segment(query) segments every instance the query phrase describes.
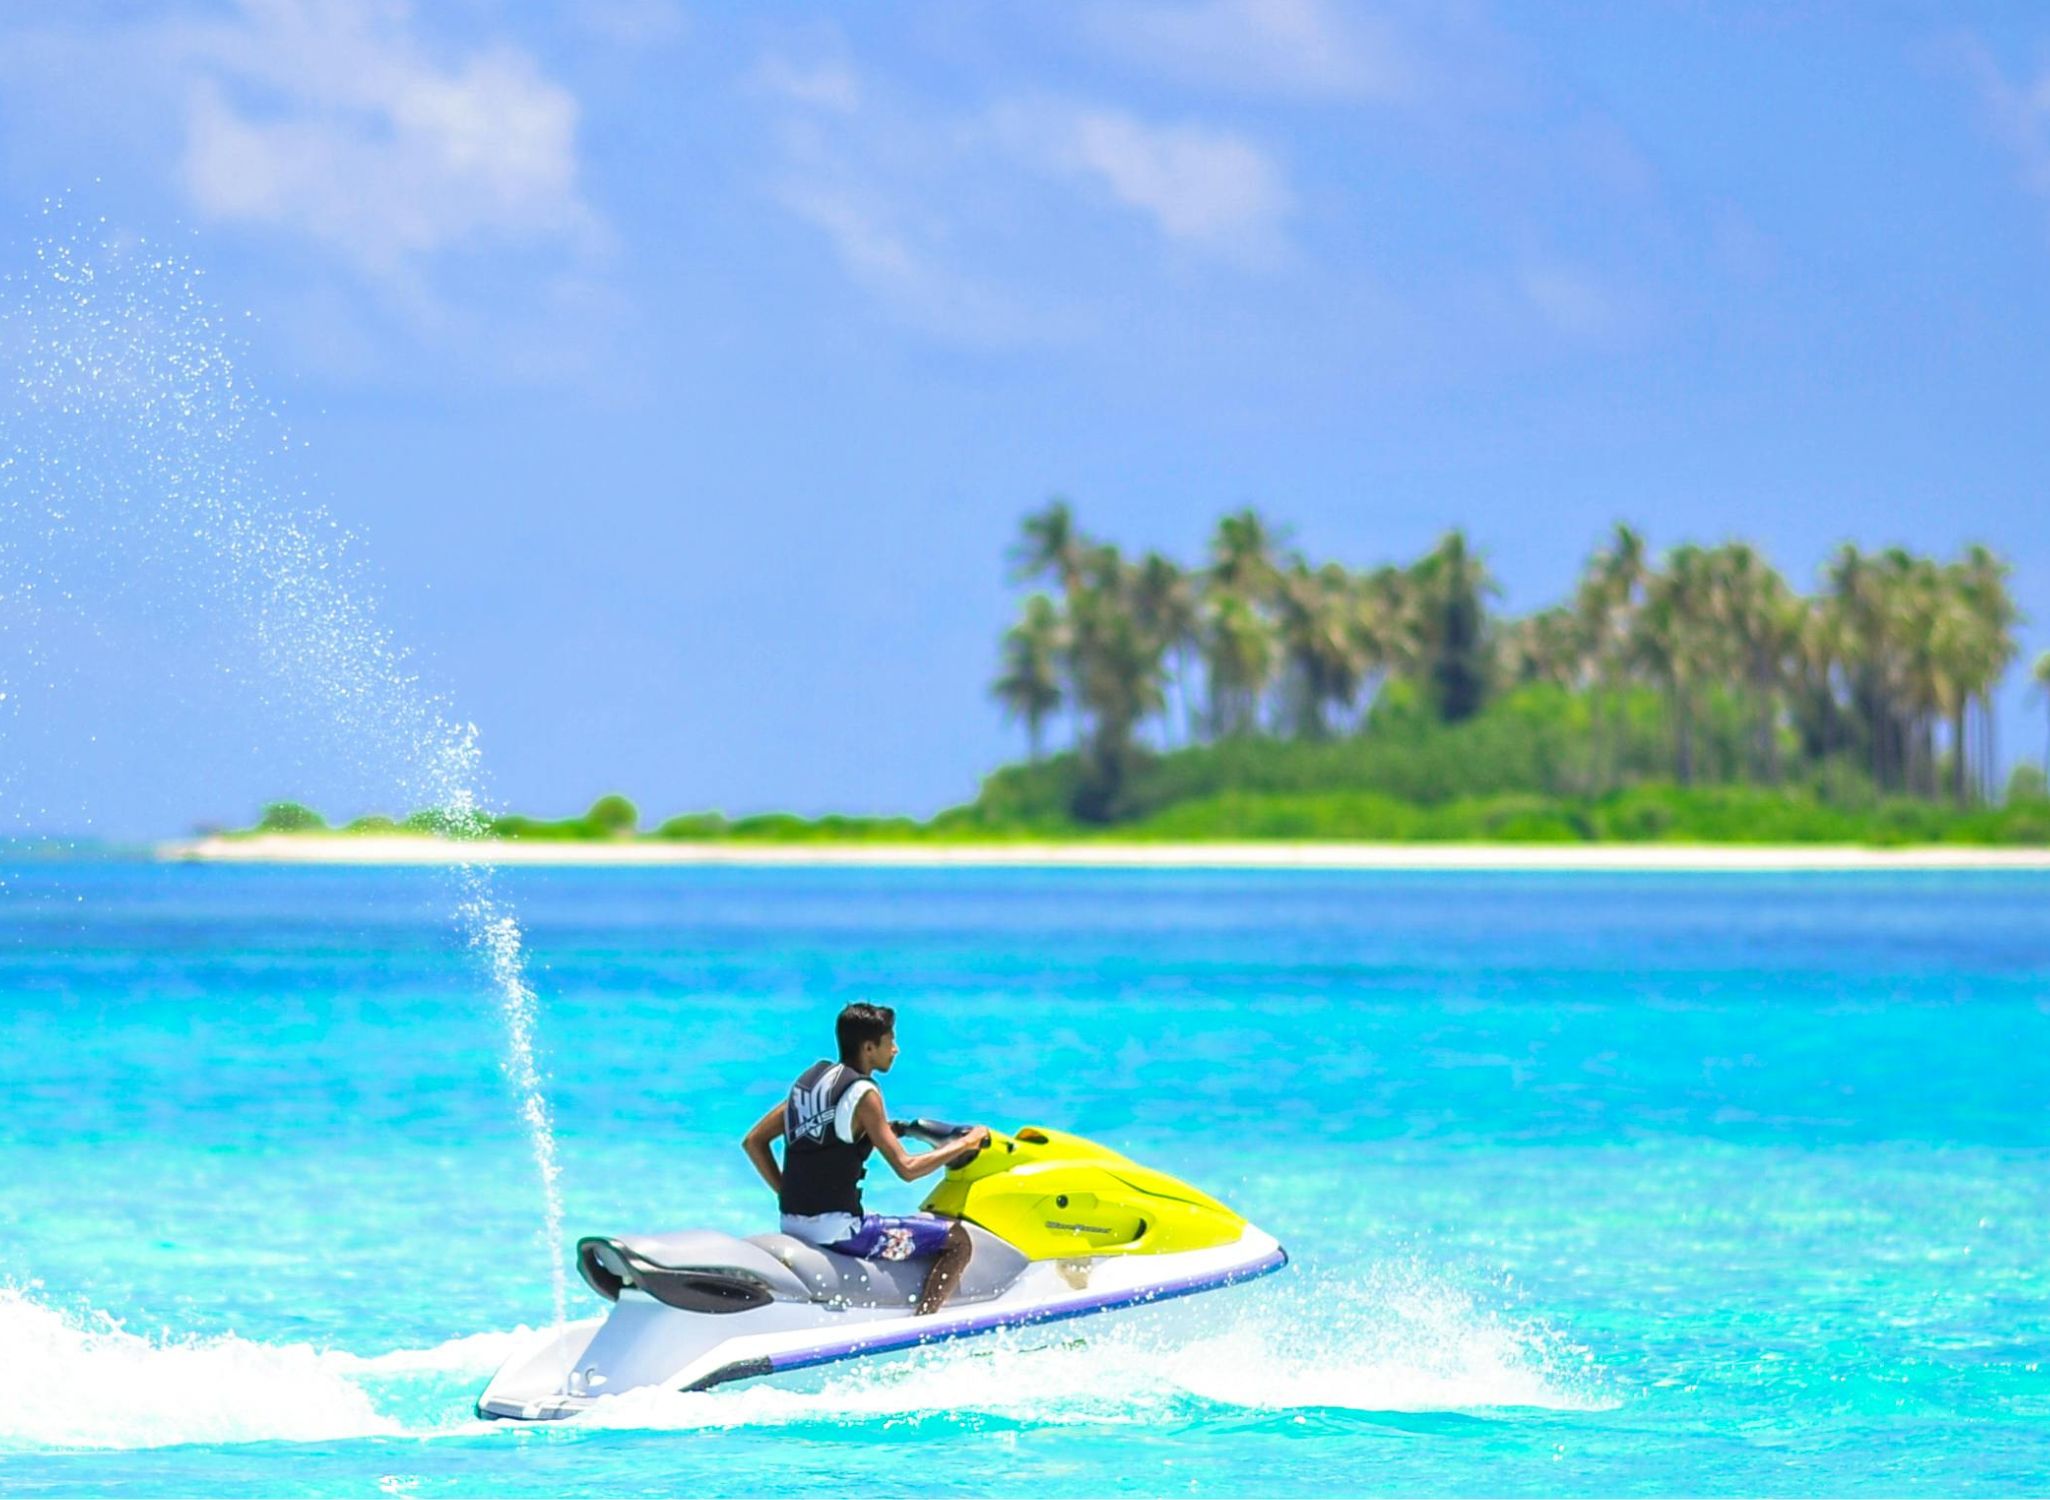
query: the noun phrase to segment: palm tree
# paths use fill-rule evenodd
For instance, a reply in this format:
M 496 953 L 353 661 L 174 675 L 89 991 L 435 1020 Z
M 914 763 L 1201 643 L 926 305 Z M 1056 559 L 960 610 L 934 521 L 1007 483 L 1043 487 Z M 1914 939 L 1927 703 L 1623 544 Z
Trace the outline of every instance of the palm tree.
M 1221 518 L 1211 544 L 1210 578 L 1214 585 L 1250 601 L 1264 601 L 1274 588 L 1280 572 L 1276 558 L 1286 536 L 1272 529 L 1254 509 L 1247 508 Z
M 1331 563 L 1313 573 L 1299 556 L 1279 579 L 1276 592 L 1278 633 L 1286 669 L 1284 715 L 1298 737 L 1322 739 L 1330 732 L 1324 709 L 1328 703 L 1343 709 L 1356 699 L 1366 668 L 1357 633 L 1351 578 L 1342 567 Z
M 1446 532 L 1432 552 L 1410 570 L 1419 593 L 1430 680 L 1438 718 L 1447 723 L 1462 721 L 1480 710 L 1488 689 L 1485 598 L 1495 587 L 1481 559 L 1471 550 L 1462 530 Z
M 1386 564 L 1352 582 L 1352 627 L 1362 671 L 1361 691 L 1369 711 L 1382 681 L 1391 676 L 1414 676 L 1420 669 L 1423 652 L 1419 601 L 1408 570 Z M 1367 721 L 1363 714 L 1359 724 L 1364 727 Z
M 1870 567 L 1863 553 L 1852 543 L 1842 544 L 1825 567 L 1826 592 L 1822 608 L 1827 621 L 1823 634 L 1831 641 L 1831 653 L 1843 669 L 1849 704 L 1848 717 L 1866 735 L 1866 761 L 1875 787 L 1883 784 L 1877 722 L 1878 674 L 1872 648 L 1876 616 Z
M 1950 726 L 1952 798 L 1961 807 L 1971 801 L 1967 737 L 1967 712 L 1974 695 L 1974 660 L 1976 653 L 1973 618 L 1957 596 L 1945 592 L 1937 597 L 1929 628 L 1928 655 L 1931 706 Z
M 1136 727 L 1162 706 L 1163 656 L 1161 643 L 1141 627 L 1132 608 L 1127 573 L 1113 547 L 1093 551 L 1070 603 L 1068 646 L 1074 697 L 1088 724 L 1074 812 L 1085 821 L 1104 822 L 1116 816 L 1134 763 Z
M 1789 600 L 1791 648 L 1788 663 L 1788 685 L 1792 715 L 1804 758 L 1823 767 L 1826 775 L 1843 743 L 1845 714 L 1836 697 L 1837 674 L 1845 655 L 1838 630 L 1838 618 L 1825 599 L 1794 596 Z
M 1981 789 L 1991 788 L 1995 763 L 1995 721 L 1991 695 L 2019 651 L 2011 633 L 2021 618 L 2007 587 L 2011 567 L 1982 544 L 1972 544 L 1951 572 L 1973 624 L 1968 669 L 1968 704 L 1976 702 L 1980 724 L 1978 780 Z
M 2037 690 L 2045 700 L 2046 706 L 2050 706 L 2050 651 L 2045 651 L 2037 657 L 2032 670 L 2032 678 Z M 2050 737 L 2046 737 L 2045 770 L 2046 783 L 2050 783 Z
M 1697 684 L 1710 678 L 1721 663 L 1710 621 L 1715 594 L 1713 569 L 1708 553 L 1694 545 L 1681 545 L 1668 554 L 1665 567 L 1648 579 L 1643 606 L 1637 611 L 1631 644 L 1631 657 L 1665 693 L 1674 740 L 1675 776 L 1682 785 L 1693 783 L 1696 769 L 1695 720 Z
M 1044 720 L 1061 706 L 1064 696 L 1060 679 L 1060 664 L 1067 645 L 1067 630 L 1058 606 L 1047 595 L 1035 593 L 1026 600 L 1022 620 L 1003 637 L 1003 668 L 993 687 L 994 694 L 1003 704 L 1008 714 L 1023 721 L 1027 727 L 1031 762 L 1040 761 Z
M 1064 592 L 1071 592 L 1079 580 L 1082 564 L 1090 545 L 1076 527 L 1070 501 L 1055 495 L 1040 512 L 1028 515 L 1022 523 L 1020 537 L 1010 550 L 1012 574 L 1017 582 L 1045 578 L 1057 585 Z
M 1726 652 L 1737 661 L 1751 702 L 1753 720 L 1751 769 L 1768 782 L 1779 781 L 1777 725 L 1780 693 L 1786 678 L 1787 660 L 1794 647 L 1795 618 L 1789 608 L 1790 592 L 1780 576 L 1749 543 L 1728 543 L 1709 554 L 1716 628 Z
M 1590 716 L 1594 778 L 1597 786 L 1612 784 L 1614 777 L 1613 758 L 1604 748 L 1606 709 L 1628 670 L 1628 645 L 1633 618 L 1649 569 L 1646 544 L 1640 532 L 1620 522 L 1614 525 L 1609 543 L 1590 558 L 1577 589 L 1573 607 L 1582 639 L 1594 672 L 1594 690 Z
M 1915 733 L 1912 707 L 1914 664 L 1911 657 L 1915 608 L 1914 559 L 1897 549 L 1878 555 L 1866 554 L 1849 543 L 1839 548 L 1826 573 L 1849 693 L 1851 714 L 1864 735 L 1871 778 L 1878 790 L 1906 790 L 1911 783 Z
M 1940 768 L 1936 750 L 1938 721 L 1950 719 L 1961 724 L 1964 698 L 1962 683 L 1970 631 L 1968 619 L 1946 585 L 1945 575 L 1934 562 L 1895 546 L 1882 554 L 1893 589 L 1895 655 L 1901 678 L 1901 697 L 1908 727 L 1909 787 L 1918 794 L 1933 800 L 1939 795 Z
M 1829 776 L 1863 758 L 1877 790 L 1969 802 L 1990 788 L 1994 755 L 1993 694 L 2016 652 L 2008 564 L 1978 545 L 1943 563 L 1896 547 L 1868 553 L 1846 543 L 1831 559 L 1814 598 L 1798 596 L 1762 554 L 1745 543 L 1677 547 L 1652 568 L 1642 535 L 1621 524 L 1587 562 L 1568 602 L 1495 627 L 1486 611 L 1493 583 L 1462 532 L 1449 532 L 1416 563 L 1358 572 L 1284 553 L 1280 533 L 1250 508 L 1219 520 L 1201 571 L 1186 571 L 1158 552 L 1131 563 L 1083 535 L 1067 502 L 1057 497 L 1025 520 L 1010 556 L 1016 574 L 1043 582 L 1004 641 L 994 695 L 1026 726 L 1036 761 L 1047 717 L 1065 708 L 1075 715 L 1084 771 L 1077 807 L 1088 817 L 1115 810 L 1149 718 L 1176 703 L 1183 734 L 1243 735 L 1261 727 L 1312 739 L 1349 726 L 1368 732 L 1378 687 L 1391 675 L 1416 681 L 1444 723 L 1477 713 L 1492 683 L 1543 681 L 1584 698 L 1591 745 L 1584 784 L 1601 788 L 1643 762 L 1629 739 L 1629 692 L 1641 681 L 1664 699 L 1674 775 L 1683 782 L 1741 776 L 1780 782 L 1787 747 Z M 1737 734 L 1712 733 L 1731 704 L 1743 717 Z M 2050 652 L 2033 669 L 2037 684 L 2050 698 Z M 1208 704 L 1199 716 L 1192 705 L 1205 684 Z
M 1559 604 L 1508 623 L 1500 637 L 1500 667 L 1505 678 L 1514 683 L 1541 682 L 1572 690 L 1582 684 L 1590 658 L 1585 624 L 1574 608 Z
M 1220 518 L 1211 542 L 1202 634 L 1210 691 L 1211 732 L 1228 736 L 1244 733 L 1257 726 L 1259 705 L 1272 677 L 1275 663 L 1274 625 L 1268 609 L 1279 580 L 1277 553 L 1285 538 L 1250 507 Z
M 1203 643 L 1210 694 L 1210 722 L 1213 733 L 1223 736 L 1241 735 L 1257 725 L 1258 704 L 1273 673 L 1275 647 L 1273 629 L 1247 598 L 1227 589 L 1213 589 L 1206 600 Z
M 1170 678 L 1180 708 L 1184 738 L 1188 738 L 1191 726 L 1189 658 L 1199 629 L 1199 612 L 1191 580 L 1177 565 L 1158 552 L 1148 552 L 1131 579 L 1133 609 L 1138 625 L 1158 642 L 1171 665 Z

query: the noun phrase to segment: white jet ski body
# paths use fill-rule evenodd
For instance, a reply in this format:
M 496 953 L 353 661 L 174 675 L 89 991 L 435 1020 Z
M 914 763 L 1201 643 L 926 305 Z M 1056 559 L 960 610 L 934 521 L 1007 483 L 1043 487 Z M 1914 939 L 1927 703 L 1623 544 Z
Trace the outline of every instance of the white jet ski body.
M 1281 1269 L 1288 1255 L 1276 1240 L 1196 1190 L 1078 1137 L 1030 1127 L 1013 1136 L 993 1135 L 989 1147 L 947 1173 L 924 1207 L 962 1219 L 974 1246 L 960 1286 L 942 1309 L 921 1318 L 913 1313 L 930 1260 L 880 1261 L 845 1256 L 779 1233 L 741 1238 L 703 1229 L 656 1235 L 585 1238 L 578 1246 L 578 1267 L 588 1285 L 613 1304 L 608 1315 L 544 1331 L 504 1363 L 476 1402 L 480 1417 L 530 1420 L 568 1418 L 606 1397 L 645 1387 L 688 1391 L 1012 1328 L 1097 1314 L 1221 1288 Z M 952 1128 L 921 1121 L 897 1129 L 942 1140 Z

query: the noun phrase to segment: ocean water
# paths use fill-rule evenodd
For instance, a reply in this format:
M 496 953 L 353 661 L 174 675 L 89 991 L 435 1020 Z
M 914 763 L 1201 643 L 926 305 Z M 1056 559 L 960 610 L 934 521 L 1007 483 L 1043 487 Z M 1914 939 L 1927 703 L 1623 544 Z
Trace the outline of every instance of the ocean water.
M 748 1233 L 773 1210 L 738 1149 L 740 1133 L 827 1044 L 833 1011 L 857 996 L 897 1005 L 904 1056 L 885 1084 L 893 1112 L 1075 1128 L 1214 1191 L 1289 1245 L 1292 1267 L 1257 1284 L 1136 1314 L 813 1374 L 800 1385 L 622 1397 L 586 1420 L 535 1427 L 478 1423 L 470 1403 L 519 1330 L 550 1319 L 552 1256 L 496 1003 L 432 870 L 176 868 L 138 861 L 16 858 L 0 867 L 0 1492 L 34 1494 L 847 1494 L 2042 1493 L 2050 1478 L 2050 877 L 1997 874 L 1739 876 L 800 870 L 506 870 L 499 890 L 527 928 L 568 1234 L 704 1224 Z M 917 1192 L 882 1175 L 870 1202 L 908 1209 Z

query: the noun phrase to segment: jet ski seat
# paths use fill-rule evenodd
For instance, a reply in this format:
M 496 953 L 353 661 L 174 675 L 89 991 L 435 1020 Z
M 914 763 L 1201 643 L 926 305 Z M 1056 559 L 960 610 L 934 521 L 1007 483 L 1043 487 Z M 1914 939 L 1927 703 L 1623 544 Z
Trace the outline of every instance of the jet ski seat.
M 662 1234 L 583 1238 L 577 1246 L 577 1267 L 584 1280 L 602 1296 L 615 1302 L 624 1288 L 635 1288 L 684 1311 L 729 1312 L 765 1305 L 773 1300 L 813 1301 L 811 1291 L 781 1261 L 746 1240 L 716 1232 L 695 1230 Z
M 695 1230 L 663 1234 L 583 1238 L 577 1246 L 577 1266 L 585 1282 L 611 1302 L 629 1287 L 684 1311 L 707 1313 L 739 1312 L 775 1301 L 827 1303 L 867 1307 L 903 1307 L 917 1302 L 928 1268 L 928 1262 L 866 1260 L 824 1250 L 788 1235 L 766 1234 L 744 1239 L 716 1232 Z M 997 1297 L 1027 1265 L 1026 1258 L 1006 1242 L 971 1223 L 974 1251 L 954 1302 L 977 1302 Z
M 768 1253 L 807 1287 L 810 1300 L 871 1307 L 899 1307 L 917 1303 L 929 1266 L 928 1260 L 893 1261 L 867 1260 L 823 1249 L 781 1233 L 749 1236 L 749 1243 Z M 961 1284 L 949 1301 L 957 1304 L 990 1300 L 1001 1294 L 1027 1266 L 1027 1258 L 1009 1244 L 976 1225 L 966 1225 L 974 1247 Z

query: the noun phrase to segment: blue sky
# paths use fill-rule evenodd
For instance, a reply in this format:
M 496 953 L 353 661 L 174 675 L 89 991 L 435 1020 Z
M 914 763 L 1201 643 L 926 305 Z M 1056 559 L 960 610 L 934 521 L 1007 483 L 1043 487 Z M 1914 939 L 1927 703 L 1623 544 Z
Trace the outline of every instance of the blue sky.
M 1219 512 L 1257 503 L 1314 556 L 1364 564 L 1412 556 L 1448 525 L 1469 527 L 1518 610 L 1555 598 L 1611 521 L 1636 521 L 1655 541 L 1753 537 L 1801 584 L 1843 538 L 1946 551 L 1981 538 L 2015 559 L 2029 653 L 2050 643 L 2050 481 L 2042 371 L 2050 340 L 2050 16 L 2031 6 L 1261 3 L 711 7 L 656 0 L 143 6 L 14 0 L 0 21 L 0 256 L 22 266 L 52 193 L 128 232 L 178 238 L 224 309 L 248 312 L 244 366 L 310 447 L 294 482 L 354 532 L 421 675 L 479 725 L 496 798 L 550 812 L 620 787 L 657 815 L 695 807 L 929 811 L 972 794 L 978 773 L 1022 748 L 987 696 L 996 639 L 1015 606 L 1001 556 L 1021 513 L 1061 491 L 1110 539 L 1194 558 Z M 49 704 L 43 749 L 11 773 L 17 823 L 168 833 L 294 792 L 359 808 L 379 797 L 208 676 L 231 642 L 157 629 L 165 603 L 111 598 L 105 624 L 132 649 Z M 2040 753 L 2042 714 L 2016 678 L 2004 701 L 2005 749 Z

